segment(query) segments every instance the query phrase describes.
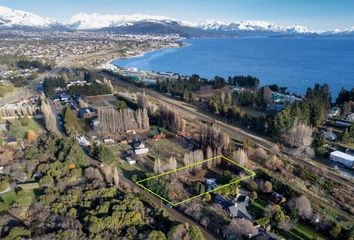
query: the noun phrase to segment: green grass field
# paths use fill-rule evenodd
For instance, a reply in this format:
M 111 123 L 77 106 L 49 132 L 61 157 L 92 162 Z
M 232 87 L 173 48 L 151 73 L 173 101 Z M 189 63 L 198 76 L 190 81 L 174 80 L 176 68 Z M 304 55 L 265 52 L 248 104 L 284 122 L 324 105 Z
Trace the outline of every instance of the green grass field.
M 280 231 L 279 232 L 279 236 L 280 235 L 286 239 L 301 240 L 325 239 L 327 239 L 326 237 L 319 232 L 314 229 L 310 226 L 306 224 L 299 222 L 288 232 L 282 230 Z M 259 197 L 259 198 L 255 200 L 252 204 L 252 206 L 254 209 L 256 215 L 258 215 L 257 218 L 259 218 L 264 215 L 264 212 L 268 204 L 265 200 Z
M 318 232 L 314 229 L 307 225 L 302 223 L 297 223 L 294 228 L 293 228 L 288 232 L 283 231 L 279 233 L 283 236 L 283 237 L 287 239 L 304 240 L 323 239 L 328 239 L 327 237 Z
M 32 203 L 36 195 L 36 193 L 35 195 L 36 190 L 24 190 L 21 196 L 20 197 L 18 196 L 17 195 L 14 190 L 11 191 L 0 195 L 0 196 L 6 204 L 11 205 L 14 203 L 18 203 L 20 206 L 25 207 L 29 207 Z
M 2 134 L 6 134 L 6 135 L 18 138 L 26 138 L 28 131 L 31 130 L 37 133 L 41 131 L 42 127 L 36 120 L 28 118 L 28 123 L 27 125 L 21 124 L 22 119 L 13 120 L 9 121 L 13 123 L 13 127 L 10 127 L 9 131 Z

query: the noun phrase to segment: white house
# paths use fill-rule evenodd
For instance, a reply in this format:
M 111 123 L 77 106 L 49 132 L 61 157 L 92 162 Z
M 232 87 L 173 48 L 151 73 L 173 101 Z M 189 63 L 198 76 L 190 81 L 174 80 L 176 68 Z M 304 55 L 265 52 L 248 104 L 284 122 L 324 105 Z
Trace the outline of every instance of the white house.
M 130 157 L 126 157 L 127 162 L 132 165 L 135 164 L 136 164 L 136 160 L 134 160 Z
M 347 120 L 353 123 L 354 123 L 354 113 L 352 113 L 347 116 Z
M 93 119 L 91 122 L 92 126 L 97 127 L 99 126 L 99 123 L 98 119 Z
M 335 151 L 331 153 L 330 154 L 330 160 L 341 163 L 346 166 L 352 168 L 350 167 L 354 167 L 354 156 L 348 154 L 340 151 Z
M 330 117 L 334 117 L 338 115 L 340 110 L 339 108 L 335 107 L 333 107 L 328 115 Z
M 115 141 L 111 138 L 106 138 L 102 140 L 104 143 L 113 144 L 114 142 Z
M 141 155 L 145 154 L 149 152 L 149 149 L 147 148 L 138 148 L 134 150 L 134 153 L 137 155 Z
M 76 138 L 80 145 L 84 147 L 86 147 L 90 146 L 90 142 L 83 136 L 77 136 Z

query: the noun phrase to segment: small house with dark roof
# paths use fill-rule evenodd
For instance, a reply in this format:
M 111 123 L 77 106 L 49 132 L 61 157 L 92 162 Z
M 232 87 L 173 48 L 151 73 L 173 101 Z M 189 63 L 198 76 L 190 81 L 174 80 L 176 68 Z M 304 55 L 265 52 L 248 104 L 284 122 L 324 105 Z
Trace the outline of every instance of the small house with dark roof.
M 18 142 L 17 144 L 17 139 L 14 137 L 10 137 L 6 139 L 5 138 L 4 145 L 6 146 L 10 146 L 14 147 L 17 146 Z
M 139 139 L 135 139 L 131 144 L 132 148 L 134 149 L 145 148 L 145 146 L 143 142 Z
M 94 110 L 95 109 L 89 108 L 81 108 L 78 112 L 78 116 L 81 118 L 90 118 L 96 116 L 96 114 Z

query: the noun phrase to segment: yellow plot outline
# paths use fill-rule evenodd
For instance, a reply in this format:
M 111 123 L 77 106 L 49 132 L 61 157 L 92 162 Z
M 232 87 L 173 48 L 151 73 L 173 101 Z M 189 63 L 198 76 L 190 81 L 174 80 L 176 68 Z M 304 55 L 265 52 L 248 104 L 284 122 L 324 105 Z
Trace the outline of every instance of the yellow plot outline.
M 239 182 L 255 176 L 257 174 L 256 173 L 249 169 L 244 167 L 232 160 L 222 155 L 215 157 L 204 160 L 185 166 L 172 170 L 166 172 L 161 174 L 157 175 L 135 182 L 138 186 L 149 192 L 159 198 L 163 200 L 173 206 L 176 206 L 189 201 L 218 190 Z M 217 187 L 213 189 L 192 197 L 176 203 L 173 203 L 146 187 L 141 184 L 143 182 L 156 178 L 175 172 L 201 164 L 205 163 L 206 162 L 214 160 L 219 158 L 223 159 L 232 163 L 236 165 L 251 174 L 247 176 L 236 180 L 227 184 Z

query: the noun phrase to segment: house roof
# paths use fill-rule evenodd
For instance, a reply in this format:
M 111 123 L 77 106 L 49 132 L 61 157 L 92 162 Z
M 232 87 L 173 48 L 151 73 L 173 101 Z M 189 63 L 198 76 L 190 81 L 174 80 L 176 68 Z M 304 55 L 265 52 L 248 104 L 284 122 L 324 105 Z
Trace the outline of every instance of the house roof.
M 135 148 L 139 147 L 142 143 L 143 142 L 139 139 L 137 139 L 133 141 L 131 145 L 132 145 L 133 148 Z
M 245 218 L 246 219 L 253 221 L 253 219 L 251 215 L 248 212 L 246 208 L 246 206 L 243 202 L 241 203 L 240 203 L 233 205 L 228 208 L 233 217 Z
M 81 108 L 78 113 L 81 115 L 88 113 L 88 114 L 92 113 L 91 109 L 89 108 Z
M 9 143 L 12 142 L 17 142 L 17 139 L 14 137 L 10 137 L 6 139 L 5 142 Z
M 214 200 L 217 203 L 221 205 L 226 208 L 228 208 L 233 205 L 231 201 L 227 200 L 227 199 L 220 195 L 215 195 Z
M 348 161 L 354 162 L 354 156 L 348 154 L 340 151 L 333 151 L 335 152 L 331 152 L 330 155 L 337 157 L 342 158 Z

